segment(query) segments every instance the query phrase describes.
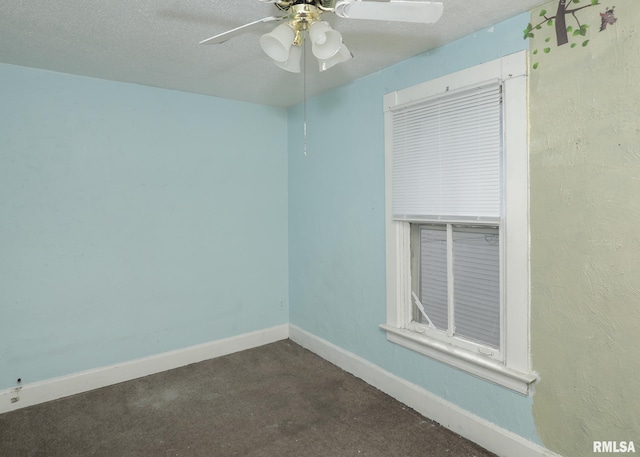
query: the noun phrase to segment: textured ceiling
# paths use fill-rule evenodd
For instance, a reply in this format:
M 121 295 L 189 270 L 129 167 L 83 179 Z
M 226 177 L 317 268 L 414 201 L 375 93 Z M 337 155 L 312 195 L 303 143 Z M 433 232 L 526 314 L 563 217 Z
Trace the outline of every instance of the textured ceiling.
M 276 67 L 259 47 L 259 36 L 276 26 L 272 23 L 219 45 L 197 45 L 201 40 L 251 21 L 281 13 L 274 5 L 249 0 L 0 0 L 0 62 L 106 79 L 135 83 L 283 107 L 297 103 L 303 99 L 303 77 L 299 74 L 292 74 Z M 438 24 L 428 25 L 341 19 L 332 14 L 323 15 L 341 34 L 355 58 L 319 74 L 315 59 L 308 58 L 306 85 L 308 97 L 447 43 L 545 3 L 539 0 L 442 0 L 445 12 Z

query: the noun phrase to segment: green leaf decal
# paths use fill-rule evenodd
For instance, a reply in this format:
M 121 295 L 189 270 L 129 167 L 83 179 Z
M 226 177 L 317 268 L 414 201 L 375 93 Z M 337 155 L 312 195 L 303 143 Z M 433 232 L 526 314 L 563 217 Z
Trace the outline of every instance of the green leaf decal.
M 567 30 L 567 33 L 571 33 L 573 31 L 573 27 L 572 26 L 568 26 L 566 30 Z
M 543 52 L 548 54 L 549 53 L 551 49 L 548 47 L 546 48 L 545 49 L 544 47 Z
M 539 64 L 538 62 L 537 62 L 533 64 L 533 69 L 537 69 Z
M 539 14 L 540 17 L 542 17 L 546 15 L 547 11 L 548 10 L 542 9 Z
M 582 47 L 586 47 L 588 45 L 589 41 L 590 40 L 586 40 L 582 43 Z
M 531 23 L 530 22 L 524 30 L 523 31 L 525 41 L 527 38 L 531 38 L 534 36 L 531 32 L 533 29 L 533 27 Z
M 573 43 L 569 46 L 572 48 L 576 47 L 578 45 L 575 43 Z
M 538 53 L 538 49 L 535 49 L 532 53 L 533 55 L 537 55 Z

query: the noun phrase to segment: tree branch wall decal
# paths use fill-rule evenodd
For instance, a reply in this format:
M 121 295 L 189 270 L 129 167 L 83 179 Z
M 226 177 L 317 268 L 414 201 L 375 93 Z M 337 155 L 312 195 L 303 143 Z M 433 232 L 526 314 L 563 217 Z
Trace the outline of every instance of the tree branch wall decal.
M 543 30 L 544 26 L 553 27 L 555 32 L 557 46 L 562 46 L 570 43 L 571 48 L 578 46 L 580 40 L 581 47 L 586 47 L 590 41 L 587 37 L 587 33 L 589 28 L 589 24 L 581 22 L 579 13 L 584 9 L 596 6 L 600 6 L 599 0 L 588 0 L 589 4 L 583 5 L 579 5 L 582 0 L 558 0 L 558 5 L 554 15 L 552 17 L 547 10 L 543 8 L 539 12 L 540 22 L 534 25 L 530 22 L 524 30 L 524 39 L 534 38 L 537 31 Z M 607 25 L 613 25 L 617 20 L 614 14 L 615 7 L 607 8 L 600 14 L 601 22 L 599 31 L 605 30 Z M 547 54 L 552 50 L 549 44 L 542 48 L 543 53 Z M 539 54 L 539 49 L 535 49 L 531 52 L 535 55 Z M 552 37 L 547 37 L 544 43 L 550 43 Z M 538 66 L 538 61 L 532 65 L 535 70 Z M 570 25 L 566 25 L 569 20 Z

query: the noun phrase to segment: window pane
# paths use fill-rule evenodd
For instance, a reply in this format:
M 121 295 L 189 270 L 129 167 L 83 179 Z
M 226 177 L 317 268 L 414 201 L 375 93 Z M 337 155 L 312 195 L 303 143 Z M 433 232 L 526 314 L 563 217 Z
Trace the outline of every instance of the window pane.
M 499 237 L 497 228 L 489 228 L 469 229 L 454 227 L 453 232 L 454 311 L 455 328 L 454 333 L 459 336 L 492 346 L 496 348 L 500 347 L 500 322 Z
M 447 283 L 447 248 L 446 231 L 444 227 L 429 227 L 421 226 L 420 231 L 420 299 L 430 320 L 438 329 L 447 330 L 448 326 Z M 427 320 L 420 314 L 418 321 L 428 325 Z

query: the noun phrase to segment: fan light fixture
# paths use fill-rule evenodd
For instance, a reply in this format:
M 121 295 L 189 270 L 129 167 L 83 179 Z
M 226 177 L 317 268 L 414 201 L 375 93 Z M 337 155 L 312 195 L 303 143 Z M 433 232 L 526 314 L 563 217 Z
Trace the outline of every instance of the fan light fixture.
M 323 13 L 333 13 L 340 18 L 388 21 L 428 24 L 438 21 L 444 11 L 442 2 L 426 0 L 387 0 L 383 1 L 349 0 L 258 0 L 264 3 L 272 3 L 286 15 L 271 16 L 256 20 L 203 40 L 199 44 L 221 44 L 234 37 L 261 27 L 266 23 L 285 21 L 268 33 L 261 36 L 260 43 L 262 48 L 278 67 L 294 73 L 300 73 L 304 45 L 304 33 L 308 33 L 313 54 L 318 60 L 319 70 L 324 71 L 338 64 L 351 59 L 352 55 L 342 40 L 341 34 L 333 29 L 329 23 L 319 19 Z
M 303 33 L 307 32 L 311 43 L 312 54 L 319 60 L 319 70 L 324 71 L 336 65 L 352 58 L 351 53 L 343 43 L 341 34 L 332 28 L 328 22 L 319 19 L 322 11 L 314 5 L 308 4 L 298 4 L 292 6 L 294 13 L 289 21 L 279 25 L 269 33 L 262 35 L 260 42 L 262 49 L 275 63 L 278 67 L 294 73 L 299 73 L 301 69 L 302 46 L 304 46 Z

